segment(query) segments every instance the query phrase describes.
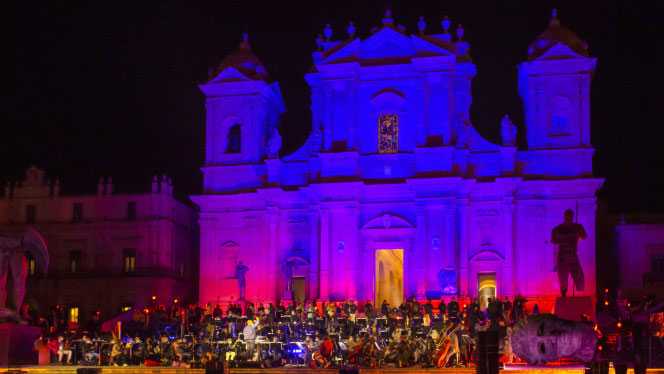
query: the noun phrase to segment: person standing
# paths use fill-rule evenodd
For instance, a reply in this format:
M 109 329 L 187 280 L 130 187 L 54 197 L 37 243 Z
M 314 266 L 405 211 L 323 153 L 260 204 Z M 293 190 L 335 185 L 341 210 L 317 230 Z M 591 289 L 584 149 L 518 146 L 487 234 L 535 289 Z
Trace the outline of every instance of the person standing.
M 256 328 L 253 320 L 248 320 L 246 325 L 243 330 L 243 335 L 249 357 L 253 357 L 254 353 L 254 349 L 256 336 Z

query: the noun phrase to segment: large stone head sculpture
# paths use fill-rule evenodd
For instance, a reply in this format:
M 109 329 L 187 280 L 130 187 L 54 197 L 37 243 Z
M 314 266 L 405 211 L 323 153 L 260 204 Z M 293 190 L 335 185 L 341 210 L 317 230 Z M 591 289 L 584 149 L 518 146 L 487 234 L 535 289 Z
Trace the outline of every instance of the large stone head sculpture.
M 543 364 L 563 358 L 569 358 L 589 363 L 595 355 L 597 337 L 591 325 L 583 323 L 564 320 L 550 314 L 543 314 L 529 317 L 527 321 L 517 325 L 512 336 L 513 351 L 520 357 L 530 364 Z

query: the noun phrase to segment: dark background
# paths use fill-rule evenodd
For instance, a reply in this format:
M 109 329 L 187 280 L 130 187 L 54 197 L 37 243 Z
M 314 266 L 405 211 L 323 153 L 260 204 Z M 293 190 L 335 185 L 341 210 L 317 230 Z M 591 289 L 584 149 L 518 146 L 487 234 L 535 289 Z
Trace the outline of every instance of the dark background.
M 599 59 L 592 87 L 592 141 L 596 149 L 595 174 L 608 179 L 600 194 L 613 212 L 636 211 L 664 212 L 664 154 L 661 135 L 664 99 L 657 72 L 664 67 L 660 36 L 664 22 L 664 2 L 648 1 L 426 1 L 325 1 L 304 3 L 284 1 L 215 1 L 112 1 L 45 1 L 19 2 L 16 17 L 16 90 L 3 105 L 10 117 L 3 123 L 0 144 L 0 181 L 17 180 L 31 163 L 46 169 L 48 175 L 61 177 L 64 193 L 94 192 L 99 176 L 112 175 L 119 191 L 148 191 L 151 175 L 165 172 L 172 176 L 179 196 L 200 192 L 204 142 L 204 102 L 197 86 L 225 55 L 236 49 L 243 31 L 249 31 L 253 50 L 265 64 L 272 77 L 280 82 L 288 111 L 280 125 L 286 153 L 300 146 L 310 130 L 309 96 L 303 76 L 310 66 L 315 37 L 327 22 L 333 25 L 336 38 L 344 37 L 347 21 L 354 21 L 361 36 L 366 36 L 371 28 L 379 25 L 385 7 L 391 5 L 396 21 L 415 33 L 418 16 L 425 15 L 430 33 L 438 33 L 443 14 L 464 25 L 478 73 L 473 86 L 472 120 L 480 132 L 489 139 L 498 140 L 500 118 L 507 112 L 522 127 L 523 109 L 517 93 L 516 65 L 524 60 L 528 45 L 546 28 L 552 7 L 558 7 L 560 21 L 589 43 L 591 54 Z

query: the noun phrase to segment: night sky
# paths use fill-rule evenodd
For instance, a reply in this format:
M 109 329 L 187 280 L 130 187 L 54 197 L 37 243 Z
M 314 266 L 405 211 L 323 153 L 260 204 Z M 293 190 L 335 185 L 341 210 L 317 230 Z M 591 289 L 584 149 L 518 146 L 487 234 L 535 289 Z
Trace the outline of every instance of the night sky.
M 130 1 L 45 1 L 19 2 L 16 17 L 16 92 L 2 104 L 10 106 L 0 139 L 0 180 L 17 179 L 31 163 L 62 179 L 64 193 L 94 192 L 99 175 L 112 175 L 119 191 L 148 191 L 151 175 L 163 172 L 173 176 L 178 196 L 200 193 L 203 156 L 204 112 L 203 97 L 196 85 L 206 80 L 208 71 L 238 46 L 242 31 L 249 31 L 252 48 L 266 66 L 273 79 L 279 80 L 288 111 L 280 125 L 286 153 L 302 144 L 310 129 L 309 98 L 303 75 L 310 67 L 315 37 L 327 22 L 332 24 L 336 36 L 345 38 L 348 21 L 354 21 L 361 36 L 366 36 L 372 27 L 378 26 L 386 5 L 391 5 L 395 21 L 415 33 L 418 16 L 425 15 L 429 33 L 438 33 L 443 14 L 464 26 L 478 72 L 473 87 L 472 122 L 484 136 L 496 142 L 499 137 L 499 120 L 506 112 L 522 127 L 523 111 L 517 92 L 516 65 L 524 60 L 528 44 L 546 28 L 552 7 L 558 7 L 560 21 L 589 43 L 591 54 L 599 59 L 592 87 L 592 141 L 596 149 L 595 172 L 608 180 L 600 194 L 614 212 L 642 210 L 664 212 L 664 154 L 661 137 L 664 111 L 664 90 L 657 83 L 658 69 L 664 69 L 663 43 L 659 39 L 664 23 L 664 2 L 600 1 L 415 1 L 322 1 L 305 3 L 282 1 Z

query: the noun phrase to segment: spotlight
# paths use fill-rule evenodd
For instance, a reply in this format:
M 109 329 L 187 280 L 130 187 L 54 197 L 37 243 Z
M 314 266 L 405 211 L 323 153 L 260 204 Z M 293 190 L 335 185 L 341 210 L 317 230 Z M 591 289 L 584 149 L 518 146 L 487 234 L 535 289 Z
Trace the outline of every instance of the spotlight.
M 178 304 L 179 301 L 176 297 L 173 301 L 174 304 Z
M 151 297 L 152 301 L 156 301 L 157 297 L 157 296 L 154 295 Z
M 618 321 L 616 325 L 616 326 L 619 330 L 622 326 L 622 325 L 621 321 Z
M 607 306 L 609 305 L 609 301 L 607 299 L 605 302 L 604 300 L 604 305 Z

